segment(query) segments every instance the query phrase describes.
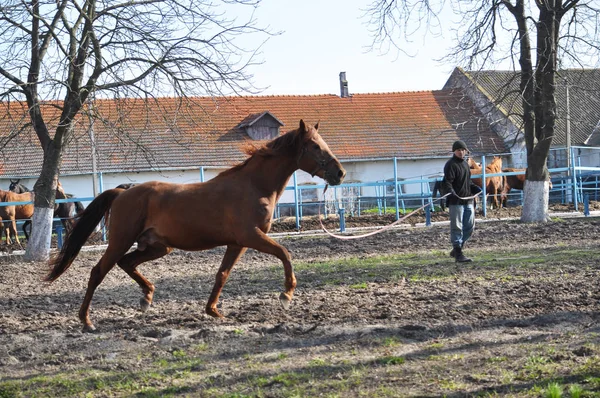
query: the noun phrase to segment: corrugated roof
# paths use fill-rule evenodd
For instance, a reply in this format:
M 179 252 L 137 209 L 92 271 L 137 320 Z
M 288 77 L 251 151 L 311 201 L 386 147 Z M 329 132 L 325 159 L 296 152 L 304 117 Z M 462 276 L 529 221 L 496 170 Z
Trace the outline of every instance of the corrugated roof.
M 570 116 L 571 145 L 600 145 L 600 137 L 593 137 L 589 140 L 590 136 L 599 123 L 600 119 L 600 69 L 589 69 L 585 70 L 567 69 L 558 71 L 556 82 L 556 90 L 557 116 L 555 131 L 555 135 L 552 142 L 552 147 L 564 147 L 566 143 L 567 117 Z M 512 119 L 514 124 L 521 129 L 523 112 L 522 101 L 519 93 L 520 73 L 512 71 L 466 71 L 465 73 L 489 99 L 496 103 L 501 110 Z M 567 109 L 567 87 L 568 91 L 569 105 Z
M 464 140 L 472 151 L 479 154 L 500 153 L 506 150 L 501 139 L 493 133 L 483 117 L 461 90 L 450 90 L 370 94 L 357 94 L 344 98 L 334 95 L 223 97 L 217 98 L 199 97 L 186 99 L 164 98 L 149 101 L 140 99 L 112 100 L 96 100 L 91 111 L 97 118 L 92 126 L 97 150 L 97 171 L 134 171 L 207 166 L 227 167 L 246 159 L 241 147 L 249 138 L 239 126 L 248 116 L 268 112 L 284 124 L 282 132 L 295 129 L 301 119 L 312 124 L 320 122 L 319 131 L 335 154 L 343 161 L 377 158 L 416 158 L 448 156 L 453 142 L 458 139 Z M 10 141 L 0 138 L 0 176 L 39 175 L 42 163 L 42 152 L 37 138 L 29 126 L 21 134 Z M 74 135 L 64 152 L 61 174 L 88 173 L 92 171 L 90 125 L 87 110 L 77 117 Z M 21 128 L 27 120 L 19 103 L 3 103 L 4 112 L 0 112 L 0 131 L 14 132 Z M 43 113 L 53 134 L 59 110 L 44 103 Z

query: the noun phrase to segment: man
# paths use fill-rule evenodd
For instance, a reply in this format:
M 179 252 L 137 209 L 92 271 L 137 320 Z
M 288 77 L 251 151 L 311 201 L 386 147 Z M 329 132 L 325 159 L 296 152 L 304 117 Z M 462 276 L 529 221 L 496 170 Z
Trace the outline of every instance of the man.
M 463 141 L 459 140 L 454 142 L 452 147 L 453 157 L 445 163 L 444 172 L 443 187 L 445 192 L 451 192 L 447 199 L 447 204 L 449 211 L 451 231 L 450 232 L 450 238 L 453 249 L 450 254 L 458 263 L 471 262 L 472 260 L 463 254 L 463 247 L 472 234 L 474 227 L 475 216 L 474 211 L 474 195 L 481 193 L 481 188 L 474 184 L 471 180 L 471 175 L 469 166 L 465 158 L 468 152 L 469 152 L 466 145 Z

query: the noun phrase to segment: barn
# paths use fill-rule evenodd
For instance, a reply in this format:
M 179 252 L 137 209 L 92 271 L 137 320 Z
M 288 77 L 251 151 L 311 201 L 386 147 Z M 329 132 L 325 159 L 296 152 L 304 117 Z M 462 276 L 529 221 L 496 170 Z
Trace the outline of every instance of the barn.
M 350 94 L 342 72 L 339 95 L 258 96 L 132 99 L 97 99 L 87 105 L 84 112 L 78 116 L 74 133 L 64 154 L 60 174 L 64 190 L 81 198 L 89 198 L 101 191 L 125 183 L 138 183 L 150 180 L 161 180 L 183 183 L 202 181 L 245 159 L 244 146 L 260 144 L 298 126 L 300 118 L 311 124 L 319 123 L 319 131 L 348 172 L 345 182 L 354 183 L 421 178 L 439 175 L 451 152 L 452 143 L 458 139 L 464 140 L 475 154 L 504 153 L 508 148 L 461 88 L 453 88 L 436 91 L 360 94 Z M 32 187 L 42 167 L 42 153 L 36 135 L 24 124 L 27 120 L 24 105 L 17 103 L 2 103 L 2 127 L 13 138 L 0 145 L 0 186 L 7 188 L 11 179 L 20 178 L 26 186 Z M 50 127 L 59 116 L 54 104 L 43 104 L 43 112 Z M 303 172 L 298 172 L 294 181 L 299 185 L 322 183 Z M 293 192 L 285 192 L 282 202 L 293 202 Z M 422 187 L 406 185 L 406 193 L 421 191 Z M 365 186 L 360 195 L 376 195 Z M 303 190 L 303 195 L 315 195 L 309 190 Z
M 344 71 L 339 75 L 340 93 L 333 95 L 256 96 L 130 99 L 94 99 L 78 117 L 73 135 L 64 154 L 60 174 L 64 190 L 81 198 L 91 198 L 101 191 L 121 184 L 158 180 L 186 183 L 206 180 L 245 159 L 244 146 L 258 145 L 296 127 L 301 119 L 313 124 L 319 122 L 319 131 L 347 170 L 346 184 L 356 183 L 348 189 L 352 195 L 371 197 L 383 194 L 375 188 L 358 184 L 430 179 L 440 175 L 453 141 L 460 139 L 466 142 L 474 156 L 503 154 L 505 166 L 526 167 L 520 114 L 521 106 L 517 97 L 519 75 L 505 71 L 467 71 L 456 67 L 442 90 L 387 93 L 351 94 Z M 557 88 L 558 121 L 549 162 L 550 168 L 566 166 L 573 158 L 566 155 L 573 148 L 579 165 L 597 167 L 600 163 L 599 138 L 600 90 L 600 70 L 574 71 L 560 71 L 561 86 Z M 0 187 L 7 189 L 10 179 L 18 179 L 31 188 L 41 170 L 42 154 L 37 138 L 28 123 L 26 108 L 21 102 L 0 103 L 1 127 L 7 133 L 0 138 Z M 43 103 L 43 113 L 51 130 L 59 114 L 55 103 Z M 290 183 L 300 186 L 320 184 L 321 180 L 299 171 Z M 423 191 L 425 182 L 402 185 L 402 194 L 417 194 Z M 303 200 L 318 200 L 318 189 L 301 189 Z M 287 190 L 280 202 L 294 202 L 294 192 Z M 383 195 L 393 194 L 393 185 Z

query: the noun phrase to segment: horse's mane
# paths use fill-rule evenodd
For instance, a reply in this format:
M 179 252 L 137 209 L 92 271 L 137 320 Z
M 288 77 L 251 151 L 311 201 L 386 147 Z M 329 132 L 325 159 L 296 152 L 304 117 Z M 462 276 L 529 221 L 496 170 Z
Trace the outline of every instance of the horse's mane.
M 495 171 L 500 172 L 502 168 L 502 158 L 496 156 L 490 163 L 486 165 L 486 171 L 490 170 L 491 171 Z M 470 166 L 471 170 L 478 171 L 482 171 L 482 167 L 478 164 L 471 158 L 468 158 L 469 168 Z
M 220 175 L 227 175 L 241 169 L 246 166 L 253 157 L 268 157 L 280 155 L 291 157 L 294 157 L 298 152 L 302 145 L 303 141 L 312 138 L 316 131 L 311 127 L 309 127 L 309 131 L 307 135 L 303 136 L 300 131 L 300 129 L 292 130 L 260 146 L 248 141 L 243 145 L 242 150 L 244 152 L 248 155 L 248 158 L 242 162 L 218 174 Z

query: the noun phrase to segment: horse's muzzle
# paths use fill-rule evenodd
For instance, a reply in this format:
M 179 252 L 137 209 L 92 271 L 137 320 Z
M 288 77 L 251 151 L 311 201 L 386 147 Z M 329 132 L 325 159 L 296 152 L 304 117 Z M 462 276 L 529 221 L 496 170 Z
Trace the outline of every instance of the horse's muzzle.
M 337 162 L 337 164 L 333 165 L 326 170 L 324 177 L 328 184 L 333 186 L 341 184 L 346 175 L 345 169 Z

